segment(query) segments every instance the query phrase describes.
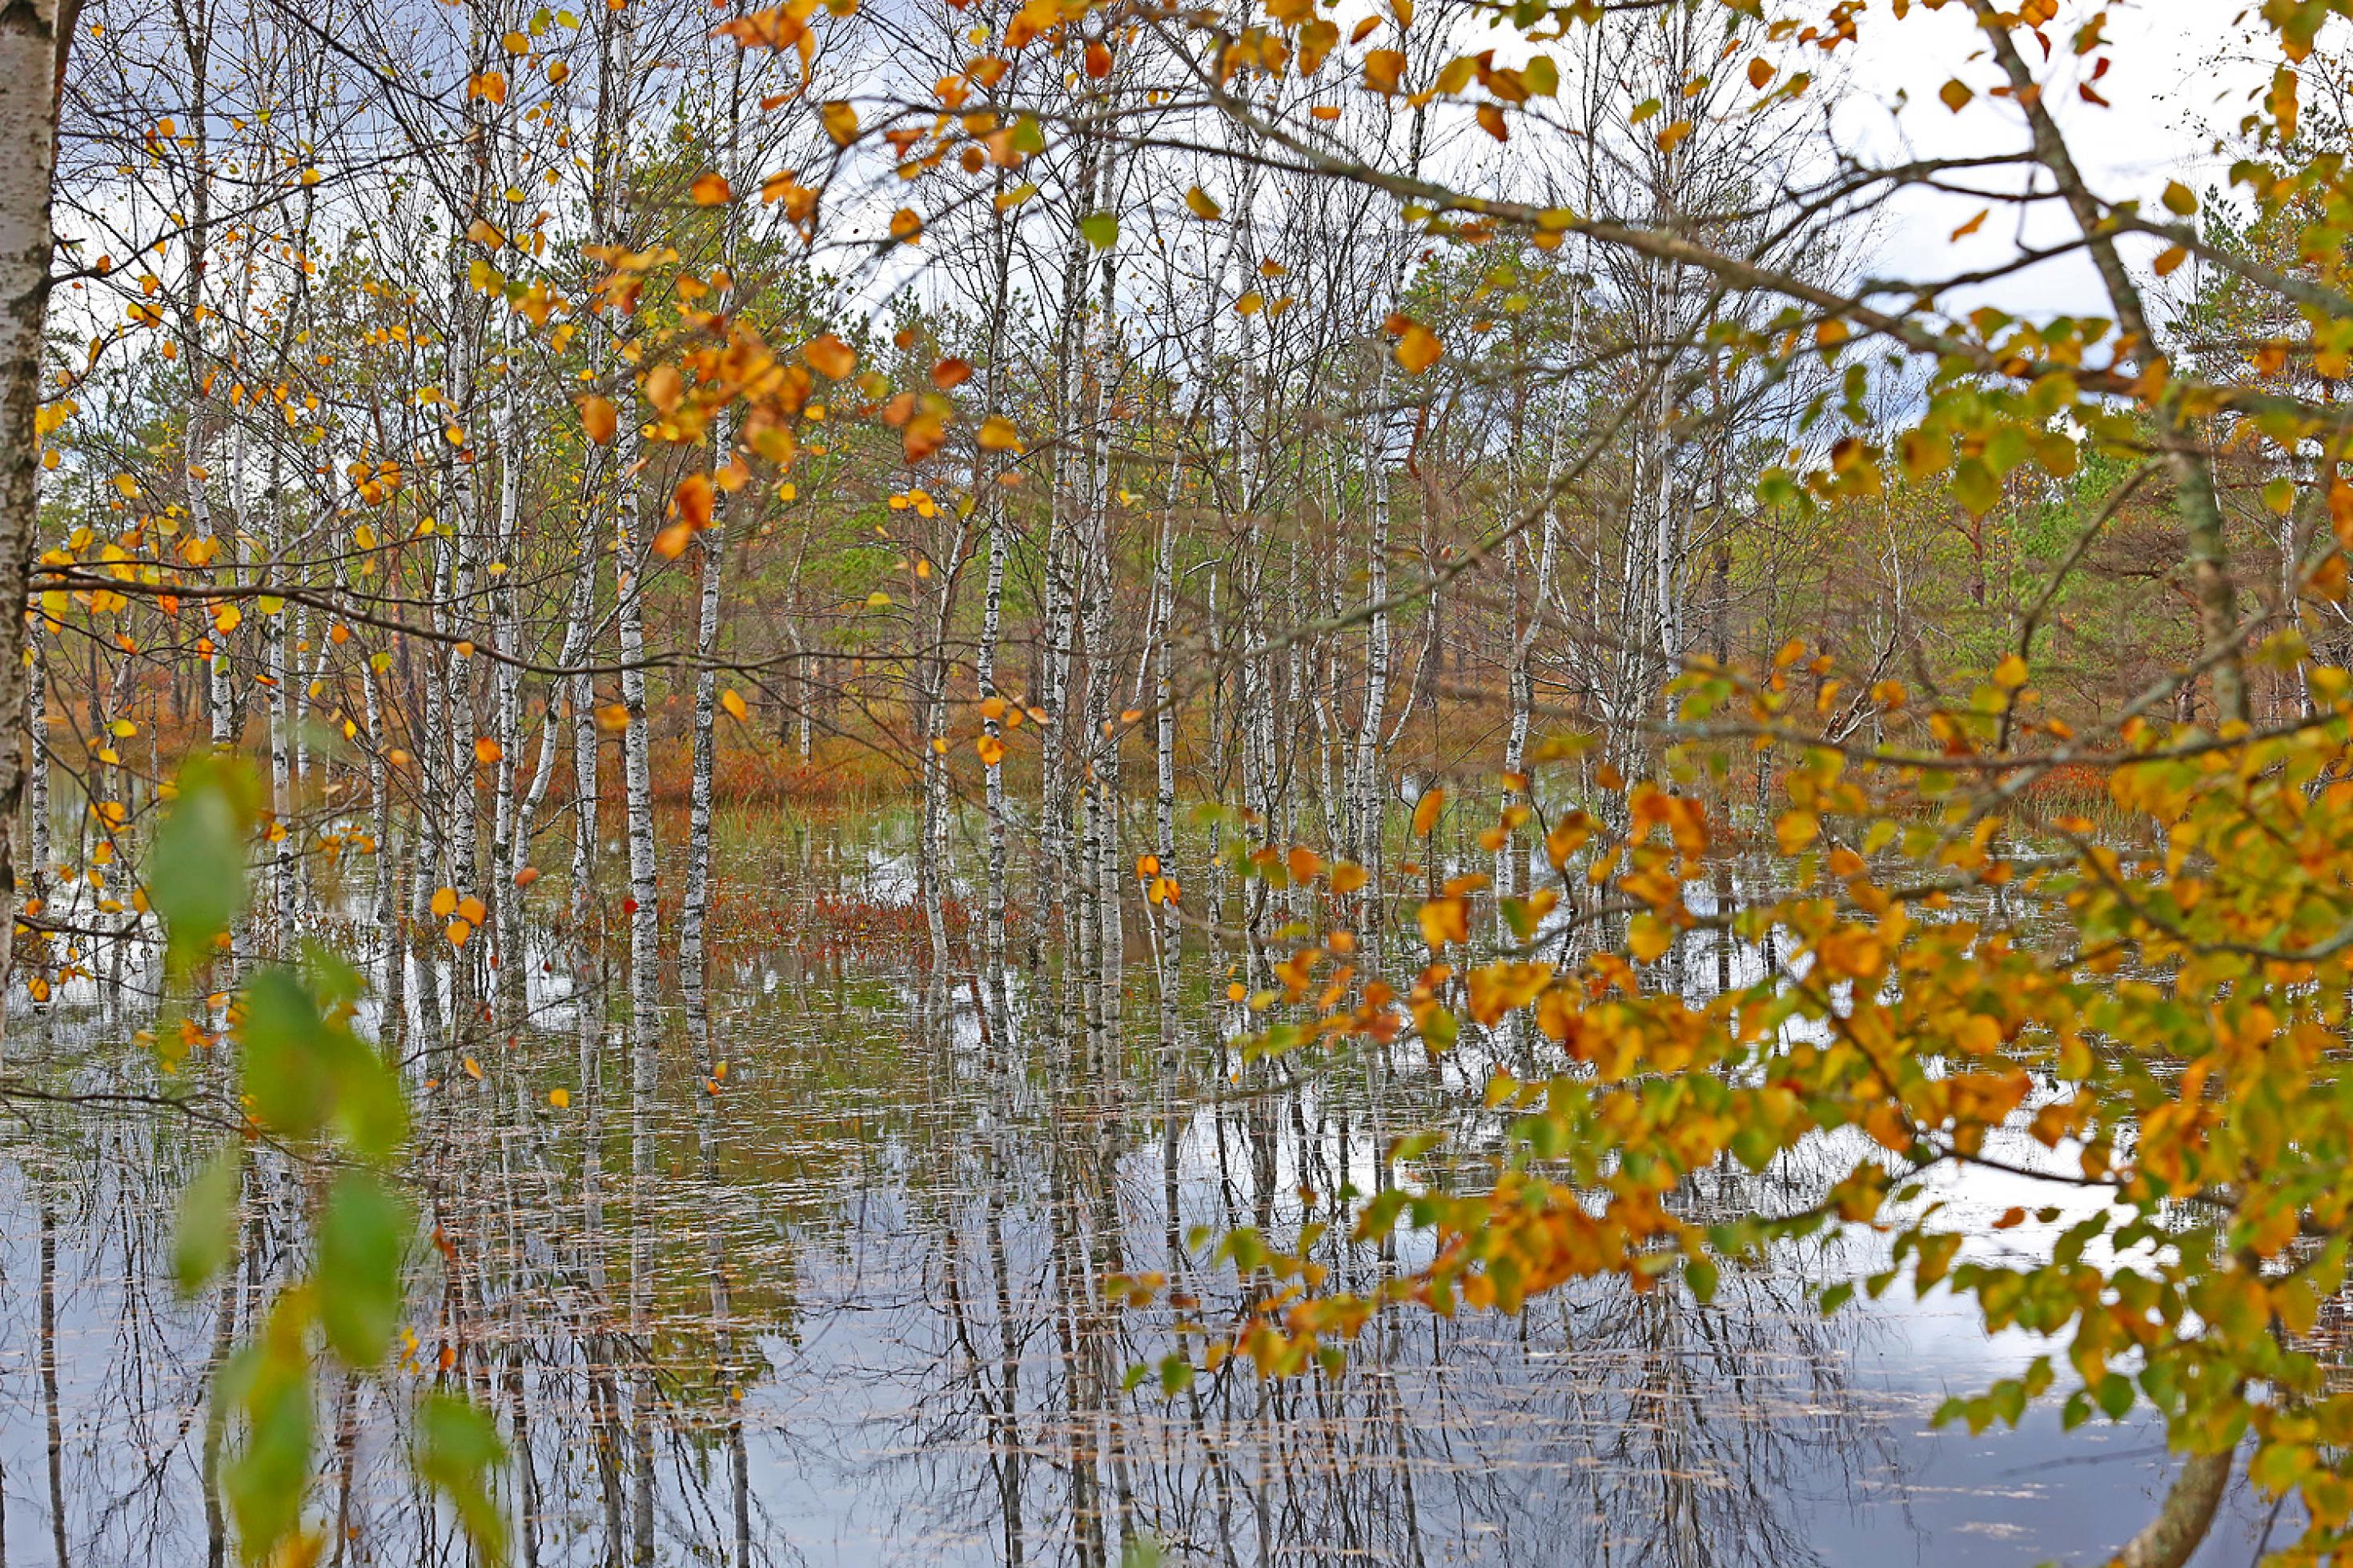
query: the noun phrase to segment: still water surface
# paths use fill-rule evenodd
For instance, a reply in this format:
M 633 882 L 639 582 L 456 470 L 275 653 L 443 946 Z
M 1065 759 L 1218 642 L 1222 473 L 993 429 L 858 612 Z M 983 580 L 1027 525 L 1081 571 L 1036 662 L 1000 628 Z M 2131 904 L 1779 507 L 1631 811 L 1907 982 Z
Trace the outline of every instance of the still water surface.
M 413 1192 L 429 1221 L 399 1364 L 385 1379 L 329 1388 L 316 1513 L 333 1563 L 463 1563 L 466 1552 L 407 1482 L 397 1409 L 422 1382 L 459 1379 L 498 1409 L 524 1460 L 506 1480 L 522 1562 L 623 1563 L 649 1531 L 660 1563 L 751 1563 L 1109 1564 L 1146 1534 L 1185 1563 L 1816 1564 L 2097 1563 L 2149 1514 L 2167 1469 L 2160 1433 L 2141 1420 L 2062 1434 L 2051 1402 L 2012 1431 L 1930 1430 L 1929 1413 L 2048 1349 L 2014 1333 L 1990 1341 L 1949 1300 L 1862 1300 L 1824 1321 L 1807 1289 L 1868 1264 L 1867 1239 L 1785 1251 L 1768 1270 L 1727 1270 L 1715 1303 L 1594 1283 L 1537 1301 L 1523 1318 L 1394 1316 L 1368 1330 L 1341 1377 L 1265 1385 L 1234 1364 L 1172 1398 L 1129 1377 L 1169 1352 L 1166 1316 L 1106 1306 L 1100 1282 L 1121 1270 L 1164 1270 L 1214 1318 L 1237 1289 L 1189 1240 L 1195 1227 L 1258 1224 L 1279 1235 L 1377 1180 L 1377 1149 L 1407 1126 L 1476 1132 L 1475 1066 L 1400 1056 L 1267 1068 L 1210 1056 L 1224 1008 L 1187 1009 L 1198 1061 L 1174 1085 L 1161 1079 L 1147 970 L 1131 986 L 1126 1056 L 1093 1061 L 1018 999 L 1005 1038 L 985 1029 L 969 996 L 923 998 L 908 961 L 845 942 L 772 948 L 733 943 L 713 997 L 719 1094 L 701 1094 L 683 1044 L 666 1047 L 663 1102 L 632 1110 L 617 1034 L 602 1089 L 578 1080 L 572 1004 L 559 978 L 534 985 L 534 1029 L 474 1078 L 421 1062 Z M 0 1533 L 7 1563 L 203 1563 L 219 1529 L 206 1503 L 204 1393 L 225 1341 L 301 1260 L 298 1177 L 263 1162 L 237 1279 L 184 1302 L 169 1279 L 176 1195 L 219 1135 L 180 1118 L 120 1105 L 23 1111 L 0 1137 Z M 11 1017 L 10 1069 L 85 1093 L 163 1088 L 116 1017 L 84 995 L 43 1020 Z M 2239 1492 L 2199 1563 L 2252 1562 L 2267 1524 L 2263 1503 Z M 2007 1177 L 1947 1192 L 1957 1224 L 2057 1196 Z M 1814 1173 L 1797 1167 L 1692 1194 L 1693 1203 L 1803 1201 Z M 1319 1254 L 1345 1281 L 1401 1265 L 1335 1239 Z M 655 1181 L 632 1187 L 631 1137 L 653 1140 Z M 2032 1225 L 1999 1244 L 2033 1247 Z

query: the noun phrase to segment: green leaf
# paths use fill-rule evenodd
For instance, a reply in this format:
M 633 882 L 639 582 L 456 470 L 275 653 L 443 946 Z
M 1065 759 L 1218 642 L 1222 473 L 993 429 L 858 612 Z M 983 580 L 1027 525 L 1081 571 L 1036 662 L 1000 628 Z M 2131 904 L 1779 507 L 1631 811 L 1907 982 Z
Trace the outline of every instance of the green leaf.
M 240 1352 L 224 1371 L 221 1388 L 222 1408 L 242 1416 L 243 1440 L 233 1459 L 223 1470 L 222 1482 L 237 1527 L 240 1554 L 248 1563 L 267 1561 L 298 1525 L 310 1482 L 313 1421 L 305 1297 L 298 1292 L 280 1296 L 258 1342 Z
M 269 1131 L 290 1138 L 309 1139 L 322 1129 L 332 1107 L 332 1085 L 322 1023 L 311 995 L 292 970 L 275 966 L 258 971 L 245 990 L 239 1037 L 244 1047 L 243 1079 L 257 1121 Z
M 2135 1392 L 2130 1380 L 2121 1374 L 2111 1372 L 2104 1376 L 2094 1391 L 2094 1396 L 2101 1410 L 2113 1420 L 2121 1420 L 2133 1405 Z
M 1820 1295 L 1820 1310 L 1824 1318 L 1831 1316 L 1853 1295 L 1855 1288 L 1852 1280 L 1836 1283 L 1824 1289 Z
M 418 1405 L 417 1475 L 448 1500 L 482 1561 L 494 1566 L 505 1561 L 506 1523 L 492 1496 L 490 1481 L 492 1471 L 505 1460 L 505 1451 L 491 1416 L 460 1396 L 438 1392 L 427 1394 Z
M 236 1248 L 237 1208 L 241 1191 L 242 1145 L 232 1142 L 209 1162 L 183 1194 L 174 1241 L 174 1269 L 177 1286 L 184 1296 L 192 1296 L 229 1263 Z
M 1984 462 L 1977 458 L 1966 458 L 1954 466 L 1949 486 L 1955 498 L 1974 517 L 1981 518 L 1992 510 L 2001 495 L 2000 482 Z
M 1107 249 L 1116 243 L 1120 234 L 1120 225 L 1115 216 L 1108 212 L 1094 212 L 1080 219 L 1080 231 L 1088 243 L 1097 249 Z
M 226 759 L 199 755 L 181 767 L 174 805 L 158 829 L 146 864 L 149 903 L 165 926 L 169 963 L 181 969 L 206 954 L 247 903 L 245 842 L 252 781 L 240 764 Z
M 1712 1301 L 1719 1285 L 1719 1272 L 1715 1264 L 1706 1258 L 1693 1258 L 1685 1264 L 1684 1277 L 1697 1300 L 1705 1303 Z
M 410 1227 L 406 1207 L 374 1172 L 353 1169 L 340 1175 L 332 1184 L 319 1226 L 316 1284 L 319 1315 L 329 1343 L 348 1366 L 372 1368 L 384 1358 L 403 1304 L 402 1264 Z

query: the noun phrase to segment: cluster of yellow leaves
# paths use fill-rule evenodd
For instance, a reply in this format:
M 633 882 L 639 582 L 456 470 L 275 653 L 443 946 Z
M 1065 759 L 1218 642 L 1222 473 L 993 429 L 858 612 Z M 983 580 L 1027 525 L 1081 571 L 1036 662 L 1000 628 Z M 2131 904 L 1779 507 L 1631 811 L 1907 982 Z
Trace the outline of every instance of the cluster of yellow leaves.
M 2353 1247 L 2353 674 L 2314 668 L 2315 718 L 2287 733 L 2221 744 L 2197 731 L 2127 726 L 2101 767 L 2117 828 L 2066 817 L 2042 832 L 2003 821 L 1948 763 L 2031 725 L 2030 669 L 2012 655 L 1962 708 L 1925 712 L 1892 680 L 1870 694 L 1894 731 L 1919 736 L 1923 751 L 1805 745 L 1786 774 L 1790 805 L 1770 826 L 1779 897 L 1735 913 L 1696 898 L 1729 846 L 1702 792 L 1636 783 L 1618 827 L 1573 810 L 1556 816 L 1543 844 L 1559 887 L 1625 919 L 1624 937 L 1566 968 L 1524 951 L 1465 963 L 1476 878 L 1457 879 L 1420 906 L 1430 963 L 1403 995 L 1356 973 L 1343 933 L 1298 946 L 1272 966 L 1275 989 L 1229 994 L 1271 1016 L 1249 1050 L 1282 1053 L 1417 1035 L 1431 1051 L 1525 1017 L 1570 1067 L 1543 1082 L 1493 1076 L 1487 1103 L 1512 1114 L 1510 1149 L 1485 1181 L 1402 1182 L 1359 1212 L 1360 1239 L 1411 1226 L 1433 1237 L 1432 1262 L 1366 1292 L 1325 1292 L 1311 1233 L 1280 1248 L 1254 1231 L 1228 1236 L 1218 1255 L 1265 1286 L 1241 1322 L 1220 1331 L 1187 1321 L 1215 1363 L 1238 1352 L 1271 1376 L 1325 1363 L 1372 1314 L 1407 1303 L 1518 1310 L 1533 1295 L 1597 1273 L 1711 1294 L 1720 1263 L 1828 1226 L 1874 1226 L 1894 1237 L 1894 1268 L 1862 1283 L 1947 1289 L 1973 1302 L 1988 1327 L 2048 1334 L 2072 1377 L 2066 1422 L 2153 1404 L 2187 1446 L 2214 1447 L 2253 1430 L 2259 1483 L 2300 1493 L 2320 1542 L 2353 1522 L 2353 1403 L 2312 1333 L 2321 1303 L 2346 1287 Z M 2013 1162 L 2018 1139 L 2047 1150 L 2052 1179 L 2106 1196 L 2038 1261 L 1975 1262 L 1915 1194 L 1932 1168 Z M 1685 1180 L 1728 1159 L 1757 1170 L 1845 1130 L 1869 1140 L 1808 1206 L 1704 1226 L 1681 1212 Z M 1781 725 L 1807 709 L 1797 676 L 1835 679 L 1795 645 L 1758 680 L 1713 671 L 1687 680 L 1688 718 L 1745 704 L 1744 722 Z M 1753 980 L 1698 999 L 1657 987 L 1655 963 L 1697 928 L 1781 958 Z M 2062 1377 L 2049 1356 L 2026 1373 L 1947 1408 L 1974 1426 L 2016 1415 Z M 1267 847 L 1242 857 L 1242 873 L 1300 887 L 1327 877 L 1312 850 Z M 1504 910 L 1525 942 L 1559 906 Z M 1416 837 L 1435 835 L 1445 809 L 1432 790 L 1415 816 Z M 1190 1374 L 1181 1355 L 1162 1370 L 1172 1388 Z M 1499 817 L 1491 847 L 1530 819 Z

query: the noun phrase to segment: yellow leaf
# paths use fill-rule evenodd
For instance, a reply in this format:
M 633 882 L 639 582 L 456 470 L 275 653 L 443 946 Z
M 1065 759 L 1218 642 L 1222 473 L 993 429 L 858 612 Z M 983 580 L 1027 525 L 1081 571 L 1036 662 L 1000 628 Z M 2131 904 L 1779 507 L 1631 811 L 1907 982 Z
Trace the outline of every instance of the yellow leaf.
M 1222 216 L 1222 207 L 1196 184 L 1188 189 L 1184 199 L 1187 206 L 1196 216 L 1205 221 L 1215 221 Z
M 1006 749 L 1002 742 L 994 736 L 984 733 L 976 740 L 976 749 L 986 767 L 996 767 L 1001 763 L 1006 753 Z
M 1972 89 L 1956 78 L 1947 81 L 1939 90 L 1939 98 L 1952 112 L 1957 113 L 1972 100 L 1975 95 Z
M 481 900 L 477 896 L 468 895 L 459 901 L 457 911 L 460 919 L 478 926 L 485 920 L 487 910 Z
M 458 896 L 453 888 L 444 887 L 438 889 L 432 895 L 429 907 L 435 918 L 447 919 L 457 910 Z
M 1022 444 L 1018 430 L 1012 421 L 1000 415 L 992 415 L 984 420 L 975 438 L 983 449 L 996 451 L 1020 451 Z
M 597 710 L 596 718 L 600 728 L 607 731 L 623 731 L 629 726 L 629 715 L 626 706 L 617 703 L 602 706 Z
M 1353 893 L 1366 885 L 1368 875 L 1364 866 L 1355 862 L 1344 860 L 1336 863 L 1332 868 L 1329 881 L 1334 891 L 1344 895 Z
M 451 920 L 445 928 L 445 937 L 454 947 L 462 947 L 472 934 L 473 926 L 462 919 Z
M 1434 951 L 1451 942 L 1461 943 L 1468 939 L 1468 919 L 1467 900 L 1455 896 L 1425 900 L 1419 912 L 1419 922 L 1425 943 Z
M 847 146 L 858 137 L 859 119 L 855 108 L 846 101 L 833 100 L 823 104 L 820 112 L 821 122 L 829 138 L 838 145 Z
M 550 1090 L 547 1097 L 549 1103 L 558 1110 L 568 1109 L 570 1102 L 570 1096 L 567 1089 L 559 1087 Z
M 1443 345 L 1435 334 L 1420 323 L 1408 321 L 1394 351 L 1397 361 L 1413 374 L 1422 374 L 1443 355 Z
M 2013 691 L 2024 686 L 2029 677 L 2029 670 L 2026 659 L 2014 653 L 2003 658 L 1993 672 L 1994 683 L 2006 691 Z
M 722 692 L 719 700 L 720 705 L 730 716 L 740 721 L 748 721 L 748 710 L 744 700 L 735 689 L 730 689 Z
M 1820 832 L 1820 820 L 1810 812 L 1792 810 L 1783 814 L 1777 821 L 1775 829 L 1778 847 L 1784 855 L 1799 854 L 1818 837 Z
M 1630 923 L 1628 937 L 1629 950 L 1638 961 L 1646 963 L 1655 961 L 1668 950 L 1672 941 L 1672 930 L 1666 921 L 1652 914 L 1646 913 L 1636 916 Z

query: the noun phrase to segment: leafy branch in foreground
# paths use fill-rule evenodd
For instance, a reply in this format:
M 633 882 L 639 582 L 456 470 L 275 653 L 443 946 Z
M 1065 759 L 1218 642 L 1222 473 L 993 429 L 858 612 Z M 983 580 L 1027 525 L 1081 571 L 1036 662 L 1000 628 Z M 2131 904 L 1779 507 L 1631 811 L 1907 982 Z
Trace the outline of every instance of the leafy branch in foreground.
M 2306 1554 L 2341 1551 L 2353 1523 L 2353 1403 L 2315 1325 L 2346 1284 L 2353 1221 L 2353 1069 L 2347 1034 L 2353 932 L 2353 673 L 2313 668 L 2314 719 L 2295 732 L 2248 738 L 2132 721 L 2116 738 L 2132 755 L 2105 773 L 2107 825 L 2001 816 L 2000 778 L 1965 787 L 1951 769 L 1851 758 L 1797 734 L 1789 683 L 1704 670 L 1684 681 L 1684 717 L 1699 721 L 1736 704 L 1795 752 L 1766 874 L 1782 890 L 1734 914 L 1718 908 L 1712 878 L 1726 824 L 1706 803 L 1729 758 L 1694 744 L 1672 754 L 1667 783 L 1634 786 L 1622 829 L 1572 812 L 1545 831 L 1556 881 L 1518 911 L 1527 950 L 1456 971 L 1467 936 L 1458 908 L 1483 878 L 1456 878 L 1423 908 L 1428 963 L 1399 1004 L 1366 1006 L 1343 973 L 1353 943 L 1303 947 L 1279 968 L 1293 1018 L 1257 1037 L 1258 1049 L 1294 1051 L 1396 1039 L 1408 1024 L 1435 1047 L 1526 1021 L 1568 1064 L 1539 1082 L 1494 1072 L 1486 1098 L 1511 1118 L 1498 1145 L 1445 1161 L 1434 1137 L 1407 1139 L 1388 1158 L 1419 1173 L 1356 1210 L 1359 1241 L 1422 1232 L 1430 1258 L 1370 1291 L 1326 1292 L 1310 1235 L 1286 1252 L 1254 1232 L 1227 1237 L 1219 1256 L 1258 1284 L 1239 1325 L 1185 1324 L 1214 1365 L 1240 1353 L 1269 1377 L 1336 1365 L 1343 1343 L 1384 1310 L 1523 1309 L 1534 1296 L 1598 1275 L 1712 1298 L 1722 1268 L 1757 1266 L 1777 1244 L 1833 1233 L 1878 1237 L 1877 1265 L 1821 1290 L 1823 1310 L 1902 1285 L 1967 1299 L 1989 1331 L 2022 1329 L 2051 1342 L 2022 1374 L 1944 1405 L 1939 1420 L 2017 1423 L 2032 1398 L 2063 1394 L 2065 1426 L 2153 1406 L 2189 1460 L 2163 1514 L 2125 1560 L 2179 1563 L 2202 1534 L 2242 1439 L 2259 1488 L 2301 1500 Z M 1874 694 L 1884 722 L 1915 724 L 1951 753 L 1983 752 L 2031 719 L 2027 671 L 2009 662 L 1963 706 L 1917 714 L 1893 681 Z M 1834 1171 L 1810 1203 L 1689 1218 L 1694 1178 L 1731 1162 L 1764 1173 L 1799 1153 Z M 1946 1209 L 1940 1182 L 1974 1167 L 2047 1184 L 2051 1201 L 2001 1215 L 1998 1249 Z M 1701 1001 L 1678 994 L 1663 959 L 1704 926 L 1739 943 L 1746 980 Z M 1619 940 L 1574 963 L 1542 962 L 1561 910 L 1600 891 L 1635 910 Z M 1113 1292 L 1148 1300 L 1159 1280 L 1120 1279 Z M 1187 1381 L 1182 1356 L 1161 1370 L 1166 1387 Z
M 354 1374 L 382 1367 L 404 1305 L 414 1215 L 391 1173 L 409 1131 L 406 1100 L 395 1069 L 350 1026 L 364 982 L 345 962 L 314 944 L 298 963 L 257 968 L 230 999 L 226 1047 L 236 1050 L 239 1096 L 249 1121 L 187 1189 L 173 1259 L 181 1290 L 192 1295 L 237 1261 L 251 1145 L 264 1141 L 292 1157 L 302 1178 L 314 1243 L 309 1272 L 277 1294 L 256 1336 L 220 1368 L 208 1418 L 208 1453 L 234 1443 L 221 1474 L 245 1561 L 309 1561 L 320 1544 L 303 1522 L 315 1449 L 315 1375 L 322 1355 Z M 151 901 L 164 923 L 174 977 L 185 980 L 227 934 L 245 904 L 244 842 L 252 820 L 253 784 L 237 763 L 200 755 L 184 766 L 152 860 Z M 448 1500 L 484 1562 L 504 1561 L 506 1530 L 487 1479 L 504 1458 L 494 1421 L 460 1394 L 435 1390 L 417 1403 L 414 1464 L 417 1477 Z

